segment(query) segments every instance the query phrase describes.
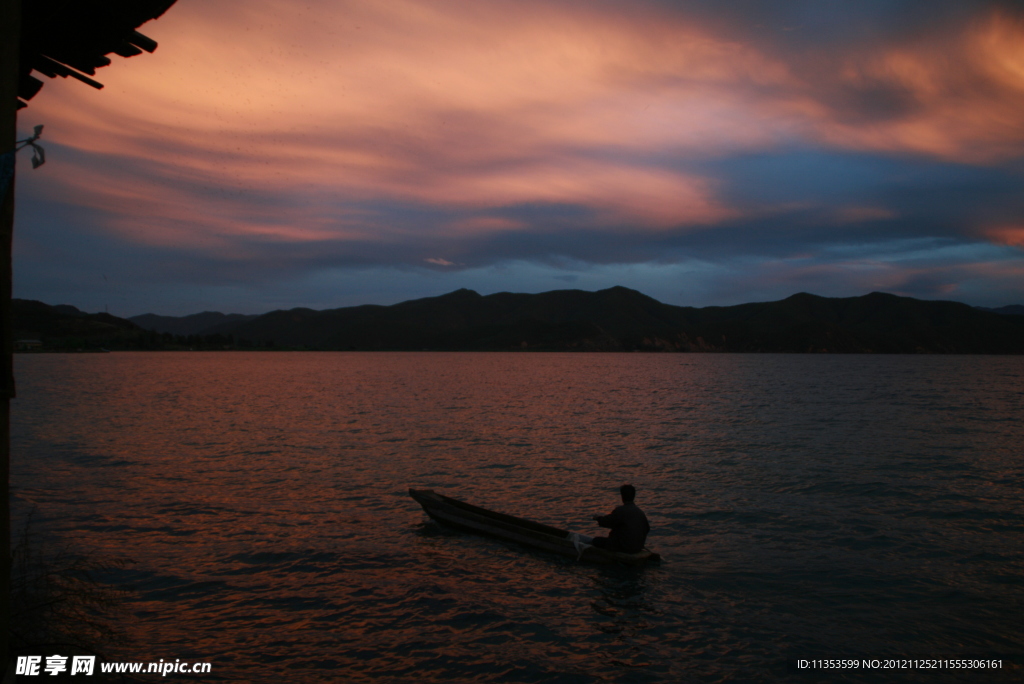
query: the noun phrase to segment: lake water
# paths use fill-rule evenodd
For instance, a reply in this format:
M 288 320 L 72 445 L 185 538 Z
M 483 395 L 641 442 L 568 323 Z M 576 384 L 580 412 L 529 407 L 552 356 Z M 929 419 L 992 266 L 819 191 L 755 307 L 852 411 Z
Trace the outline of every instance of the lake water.
M 200 660 L 213 662 L 211 681 L 286 682 L 417 682 L 1020 681 L 1024 666 L 1024 358 L 958 356 L 375 353 L 116 353 L 17 356 L 18 399 L 13 403 L 12 506 L 20 519 L 32 508 L 41 531 L 96 553 L 130 556 L 137 564 L 115 576 L 131 592 L 129 629 L 135 642 L 117 652 L 125 660 Z M 613 509 L 622 482 L 633 482 L 653 528 L 648 543 L 665 561 L 640 570 L 594 566 L 439 527 L 406 493 L 409 486 L 428 488 L 487 507 L 589 534 L 597 531 L 589 516 Z M 843 658 L 1003 658 L 1002 671 L 794 672 L 787 660 Z

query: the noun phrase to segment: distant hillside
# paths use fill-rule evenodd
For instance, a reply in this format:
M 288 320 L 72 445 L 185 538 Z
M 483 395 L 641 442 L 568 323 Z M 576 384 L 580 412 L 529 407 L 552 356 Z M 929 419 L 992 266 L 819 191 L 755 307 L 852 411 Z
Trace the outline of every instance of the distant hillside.
M 803 293 L 775 302 L 700 308 L 669 306 L 631 289 L 617 287 L 596 292 L 565 290 L 532 295 L 504 293 L 482 296 L 469 290 L 387 306 L 368 305 L 321 311 L 298 309 L 274 311 L 230 327 L 237 339 L 288 347 L 352 350 L 504 350 L 798 352 L 951 353 L 1024 353 L 1024 319 L 982 311 L 961 303 L 919 300 L 880 293 L 850 298 L 826 298 Z
M 463 289 L 442 296 L 413 300 L 390 306 L 366 305 L 319 311 L 308 309 L 277 310 L 260 316 L 227 315 L 211 312 L 179 318 L 148 315 L 128 321 L 104 314 L 85 314 L 71 307 L 16 300 L 15 317 L 19 337 L 40 337 L 50 347 L 69 344 L 67 340 L 109 340 L 119 348 L 280 348 L 336 350 L 492 350 L 730 352 L 949 353 L 1024 354 L 1024 317 L 987 311 L 956 302 L 919 300 L 881 293 L 849 298 L 828 298 L 802 293 L 774 302 L 699 308 L 671 306 L 621 286 L 595 292 L 565 290 L 534 294 L 501 293 L 485 296 Z M 152 329 L 143 331 L 135 322 L 141 321 Z
M 1004 315 L 1019 315 L 1024 316 L 1024 305 L 1008 305 L 1001 307 L 994 308 L 982 307 L 976 307 L 980 309 Z
M 131 322 L 105 313 L 87 314 L 70 305 L 51 306 L 39 301 L 12 299 L 12 312 L 15 341 L 24 340 L 35 340 L 50 348 L 82 348 L 86 349 L 120 347 L 137 339 L 141 330 Z
M 209 311 L 182 317 L 162 316 L 150 313 L 131 317 L 127 319 L 144 329 L 162 333 L 169 333 L 175 335 L 203 335 L 218 332 L 215 328 L 234 325 L 257 317 L 256 315 L 228 314 Z
M 20 350 L 33 351 L 156 350 L 193 349 L 222 349 L 235 347 L 235 340 L 229 336 L 213 334 L 183 336 L 144 330 L 130 320 L 122 319 L 106 313 L 87 314 L 70 305 L 51 306 L 39 301 L 12 299 L 12 309 L 15 347 Z

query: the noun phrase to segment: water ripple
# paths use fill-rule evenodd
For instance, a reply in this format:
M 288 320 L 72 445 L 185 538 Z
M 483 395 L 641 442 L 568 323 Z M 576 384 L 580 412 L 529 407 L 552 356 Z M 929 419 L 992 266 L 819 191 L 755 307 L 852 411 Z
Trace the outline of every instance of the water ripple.
M 791 681 L 786 659 L 841 656 L 1004 657 L 1008 666 L 985 680 L 1016 681 L 1024 666 L 1024 569 L 1021 459 L 1024 359 L 996 357 L 470 354 L 117 354 L 18 356 L 19 396 L 13 411 L 12 503 L 20 517 L 31 511 L 46 534 L 105 555 L 131 556 L 136 562 L 108 578 L 133 591 L 129 660 L 166 656 L 212 661 L 217 679 L 253 682 L 662 682 Z M 597 532 L 589 516 L 610 510 L 622 480 L 637 484 L 663 564 L 641 569 L 593 567 L 512 544 L 447 530 L 426 519 L 405 488 L 431 487 L 485 506 L 584 532 Z M 958 681 L 960 673 L 907 673 L 908 681 Z M 834 681 L 874 681 L 865 673 L 845 673 Z

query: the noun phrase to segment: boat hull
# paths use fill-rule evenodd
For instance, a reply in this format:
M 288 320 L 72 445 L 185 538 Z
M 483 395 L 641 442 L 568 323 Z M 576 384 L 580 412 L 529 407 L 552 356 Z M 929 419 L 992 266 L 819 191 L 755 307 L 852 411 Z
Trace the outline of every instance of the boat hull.
M 495 537 L 585 561 L 604 564 L 620 564 L 638 566 L 660 560 L 660 556 L 646 549 L 634 554 L 615 552 L 581 544 L 578 536 L 570 532 L 525 519 L 484 509 L 428 490 L 409 489 L 410 496 L 419 503 L 431 518 L 445 525 L 468 531 Z

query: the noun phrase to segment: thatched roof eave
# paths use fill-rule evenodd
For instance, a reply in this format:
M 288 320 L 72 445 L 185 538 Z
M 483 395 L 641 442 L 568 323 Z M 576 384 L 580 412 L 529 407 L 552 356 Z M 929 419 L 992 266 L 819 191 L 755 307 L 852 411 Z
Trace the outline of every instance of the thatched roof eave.
M 22 29 L 20 39 L 18 102 L 19 109 L 38 93 L 44 83 L 31 72 L 50 77 L 72 77 L 96 88 L 102 88 L 102 84 L 92 78 L 97 69 L 110 64 L 110 53 L 126 57 L 156 50 L 157 43 L 136 30 L 143 24 L 160 16 L 170 8 L 176 0 L 30 0 L 22 4 Z

